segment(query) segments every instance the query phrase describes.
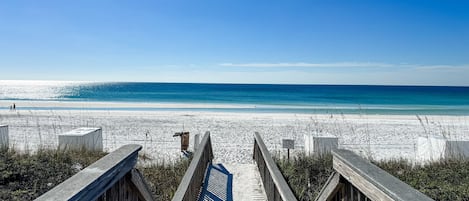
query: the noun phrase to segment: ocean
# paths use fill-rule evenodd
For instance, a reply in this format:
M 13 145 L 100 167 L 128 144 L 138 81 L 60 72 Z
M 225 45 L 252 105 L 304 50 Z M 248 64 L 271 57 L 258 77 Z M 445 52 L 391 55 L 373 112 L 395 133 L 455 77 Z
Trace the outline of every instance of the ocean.
M 115 102 L 148 103 L 168 103 L 201 104 L 234 105 L 248 107 L 199 108 L 195 107 L 159 108 L 128 108 L 124 107 L 114 108 L 101 107 L 91 109 L 100 110 L 195 110 L 245 112 L 317 113 L 346 114 L 391 114 L 434 115 L 469 115 L 469 87 L 421 86 L 377 86 L 355 85 L 304 85 L 240 84 L 201 84 L 179 83 L 137 83 L 115 82 L 73 82 L 51 81 L 0 81 L 0 98 L 3 102 L 28 101 Z M 67 109 L 85 109 L 80 107 L 74 108 L 29 107 L 21 109 L 36 110 Z M 8 109 L 9 105 L 0 105 L 3 109 Z

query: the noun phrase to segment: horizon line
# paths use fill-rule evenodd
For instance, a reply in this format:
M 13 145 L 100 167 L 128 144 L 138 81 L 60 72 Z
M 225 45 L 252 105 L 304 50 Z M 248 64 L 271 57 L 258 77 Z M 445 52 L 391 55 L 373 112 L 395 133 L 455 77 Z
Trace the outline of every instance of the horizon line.
M 28 79 L 20 80 L 10 80 L 0 79 L 0 82 L 52 82 L 75 83 L 144 83 L 167 84 L 212 84 L 217 85 L 215 84 L 238 85 L 301 85 L 306 86 L 310 85 L 323 86 L 388 86 L 393 87 L 391 86 L 412 87 L 469 87 L 469 85 L 438 85 L 416 84 L 370 84 L 365 83 L 361 84 L 351 83 L 254 83 L 232 82 L 182 82 L 152 81 L 97 81 L 75 80 L 26 80 Z

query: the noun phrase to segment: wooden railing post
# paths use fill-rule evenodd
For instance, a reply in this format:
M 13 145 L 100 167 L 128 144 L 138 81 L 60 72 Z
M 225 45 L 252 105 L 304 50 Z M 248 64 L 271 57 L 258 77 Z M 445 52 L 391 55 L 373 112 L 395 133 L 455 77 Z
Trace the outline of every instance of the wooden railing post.
M 277 166 L 273 160 L 270 154 L 258 132 L 255 132 L 254 139 L 254 150 L 253 157 L 257 164 L 263 183 L 266 194 L 269 201 L 275 201 L 279 200 L 284 201 L 295 201 L 297 200 L 284 178 Z

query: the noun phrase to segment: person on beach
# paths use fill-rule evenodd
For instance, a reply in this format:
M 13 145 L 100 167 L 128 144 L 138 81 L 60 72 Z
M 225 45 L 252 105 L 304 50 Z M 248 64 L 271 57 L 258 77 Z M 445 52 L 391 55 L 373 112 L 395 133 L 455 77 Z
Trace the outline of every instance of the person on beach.
M 16 106 L 14 102 L 13 105 L 13 110 L 16 111 Z

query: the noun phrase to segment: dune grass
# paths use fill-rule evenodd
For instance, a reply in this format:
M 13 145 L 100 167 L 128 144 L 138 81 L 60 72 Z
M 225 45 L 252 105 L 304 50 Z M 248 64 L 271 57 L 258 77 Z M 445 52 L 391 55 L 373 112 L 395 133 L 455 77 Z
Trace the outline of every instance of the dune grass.
M 19 152 L 14 149 L 1 148 L 0 153 L 0 200 L 33 200 L 54 187 L 79 171 L 97 160 L 106 154 L 105 152 L 85 151 L 66 151 L 47 149 L 40 149 L 34 153 L 23 153 Z
M 328 178 L 333 172 L 332 165 L 332 155 L 312 156 L 307 156 L 303 153 L 296 156 L 290 159 L 289 161 L 285 158 L 280 158 L 276 157 L 274 159 L 290 187 L 293 191 L 296 197 L 300 200 L 305 201 L 314 200 L 319 193 L 322 187 L 326 182 Z
M 180 159 L 173 162 L 161 162 L 153 164 L 138 167 L 144 176 L 149 187 L 156 201 L 157 200 L 163 200 L 161 201 L 171 200 L 175 193 L 179 184 L 187 169 L 190 163 L 190 160 L 184 159 Z
M 401 159 L 402 160 L 394 160 L 374 162 L 376 165 L 428 196 L 436 200 L 469 200 L 469 160 L 457 159 L 450 159 L 434 162 L 419 166 L 413 166 L 409 161 Z

